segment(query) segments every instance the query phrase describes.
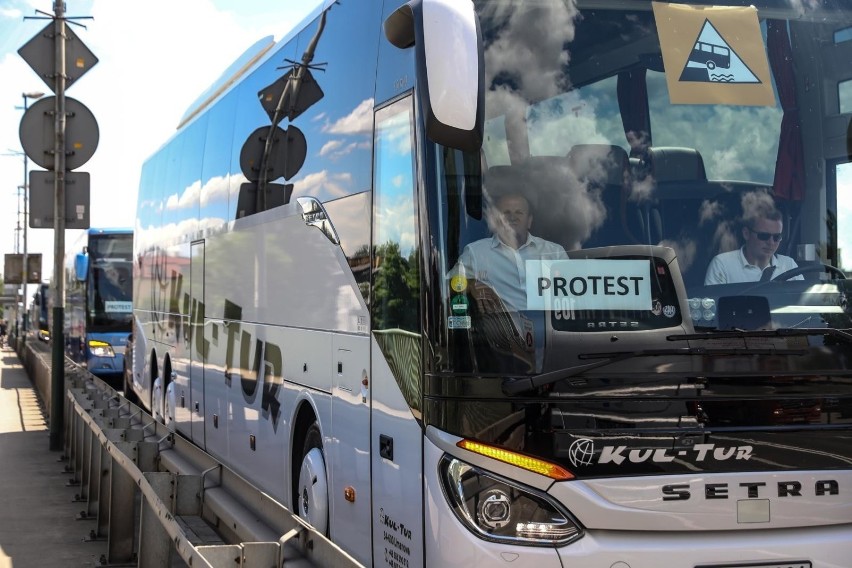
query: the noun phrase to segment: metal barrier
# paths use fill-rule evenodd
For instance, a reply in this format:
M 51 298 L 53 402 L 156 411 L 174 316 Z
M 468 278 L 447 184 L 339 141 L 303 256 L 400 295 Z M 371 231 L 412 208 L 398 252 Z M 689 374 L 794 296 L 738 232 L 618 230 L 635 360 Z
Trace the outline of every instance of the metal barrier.
M 97 528 L 92 530 L 91 538 L 107 538 L 108 556 L 101 562 L 110 565 L 134 565 L 145 568 L 169 566 L 177 554 L 190 567 L 361 566 L 358 562 L 271 497 L 254 487 L 190 442 L 175 434 L 87 371 L 66 361 L 65 455 L 69 472 L 80 489 L 77 499 L 87 504 L 80 517 L 97 519 Z

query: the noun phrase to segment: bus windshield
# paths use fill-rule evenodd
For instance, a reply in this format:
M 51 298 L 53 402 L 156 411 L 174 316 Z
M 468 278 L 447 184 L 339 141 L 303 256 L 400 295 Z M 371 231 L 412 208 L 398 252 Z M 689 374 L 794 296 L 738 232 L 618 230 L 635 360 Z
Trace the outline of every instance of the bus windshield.
M 88 291 L 89 324 L 92 331 L 106 331 L 113 328 L 120 330 L 126 329 L 132 316 L 132 235 L 122 234 L 93 237 L 89 240 L 90 284 Z
M 769 332 L 780 329 L 849 328 L 852 324 L 847 271 L 852 264 L 849 200 L 841 197 L 851 182 L 846 130 L 852 108 L 850 82 L 852 7 L 831 1 L 805 12 L 766 1 L 754 7 L 713 8 L 712 14 L 689 6 L 636 2 L 576 2 L 538 0 L 531 2 L 476 2 L 485 48 L 485 139 L 480 158 L 435 147 L 440 192 L 433 206 L 443 286 L 435 303 L 437 327 L 431 332 L 434 350 L 441 354 L 436 372 L 509 375 L 535 375 L 578 365 L 605 354 L 692 345 L 672 342 L 674 337 L 697 340 L 718 332 Z M 834 341 L 817 332 L 804 340 L 805 345 Z M 789 343 L 766 339 L 775 348 Z

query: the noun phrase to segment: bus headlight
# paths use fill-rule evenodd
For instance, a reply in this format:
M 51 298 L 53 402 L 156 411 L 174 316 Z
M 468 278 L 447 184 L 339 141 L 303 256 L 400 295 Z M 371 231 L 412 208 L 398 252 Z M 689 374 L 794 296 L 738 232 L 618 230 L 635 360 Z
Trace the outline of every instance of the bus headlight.
M 100 357 L 114 358 L 115 356 L 114 350 L 110 344 L 102 341 L 94 340 L 89 340 L 88 345 L 89 349 L 93 356 Z
M 562 546 L 580 538 L 583 534 L 580 525 L 550 497 L 533 489 L 485 471 L 455 458 L 444 456 L 439 465 L 440 475 L 444 492 L 457 518 L 475 535 L 485 540 L 510 544 L 532 546 Z

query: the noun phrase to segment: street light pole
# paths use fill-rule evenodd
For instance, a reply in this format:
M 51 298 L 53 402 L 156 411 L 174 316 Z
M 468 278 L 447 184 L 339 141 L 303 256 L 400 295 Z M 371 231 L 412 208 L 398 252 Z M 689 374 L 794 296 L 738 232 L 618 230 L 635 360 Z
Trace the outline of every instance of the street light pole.
M 28 262 L 27 231 L 28 221 L 27 217 L 28 211 L 28 158 L 26 152 L 24 152 L 23 160 L 24 164 L 23 199 L 23 264 L 22 275 L 23 297 L 23 315 L 21 318 L 22 333 L 19 333 L 18 340 L 22 342 L 25 346 L 27 329 L 27 306 Z M 28 100 L 32 99 L 35 100 L 40 98 L 45 94 L 42 92 L 22 92 L 24 112 L 28 111 Z

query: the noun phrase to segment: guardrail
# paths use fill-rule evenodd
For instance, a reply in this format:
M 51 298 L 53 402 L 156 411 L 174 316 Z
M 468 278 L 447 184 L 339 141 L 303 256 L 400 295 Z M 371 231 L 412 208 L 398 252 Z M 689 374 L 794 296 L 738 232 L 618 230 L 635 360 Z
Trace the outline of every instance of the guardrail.
M 172 432 L 86 370 L 66 360 L 65 441 L 66 469 L 73 475 L 72 484 L 79 484 L 78 500 L 86 505 L 79 517 L 98 520 L 91 538 L 106 538 L 108 552 L 101 564 L 160 568 L 180 559 L 193 568 L 310 566 L 361 567 L 358 562 L 279 503 L 249 483 L 187 440 Z M 44 366 L 46 358 L 27 353 L 27 363 Z M 31 376 L 45 371 L 30 369 Z

